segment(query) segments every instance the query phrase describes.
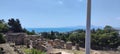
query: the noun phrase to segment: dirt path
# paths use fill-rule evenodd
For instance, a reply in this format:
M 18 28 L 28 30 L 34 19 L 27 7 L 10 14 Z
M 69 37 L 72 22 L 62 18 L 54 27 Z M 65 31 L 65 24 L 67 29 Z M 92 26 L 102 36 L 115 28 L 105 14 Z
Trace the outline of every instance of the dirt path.
M 17 54 L 12 47 L 11 48 L 9 44 L 0 44 L 0 48 L 1 47 L 4 49 L 5 53 L 6 54 Z
M 80 48 L 82 49 L 78 51 L 79 50 L 72 50 L 60 49 L 54 49 L 50 52 L 54 52 L 54 53 L 58 52 L 62 52 L 62 54 L 85 54 L 85 49 L 84 48 Z M 120 52 L 116 51 L 117 52 L 113 51 L 103 51 L 91 50 L 91 54 L 120 54 Z
M 73 52 L 69 52 L 69 50 L 58 49 L 54 49 L 50 52 L 53 53 L 61 52 L 63 54 L 73 54 Z

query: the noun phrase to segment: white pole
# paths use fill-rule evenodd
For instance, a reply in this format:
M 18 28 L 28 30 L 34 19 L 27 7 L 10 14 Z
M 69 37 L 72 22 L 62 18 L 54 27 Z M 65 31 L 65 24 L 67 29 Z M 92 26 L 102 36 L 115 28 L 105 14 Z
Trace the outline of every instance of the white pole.
M 91 47 L 90 41 L 91 43 L 91 30 L 90 32 L 91 24 L 91 0 L 87 0 L 87 17 L 86 21 L 87 19 L 86 26 L 86 31 L 85 44 L 85 52 L 86 54 L 90 54 L 90 50 L 91 48 L 90 45 Z

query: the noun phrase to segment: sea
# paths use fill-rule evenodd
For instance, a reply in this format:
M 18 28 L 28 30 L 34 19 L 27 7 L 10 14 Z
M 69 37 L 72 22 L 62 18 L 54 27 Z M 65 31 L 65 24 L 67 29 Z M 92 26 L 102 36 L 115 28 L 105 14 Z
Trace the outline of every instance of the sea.
M 49 32 L 53 31 L 62 32 L 67 32 L 79 29 L 77 28 L 25 28 L 29 31 L 32 31 L 33 30 L 38 33 L 43 32 Z
M 86 29 L 86 27 L 84 26 L 75 26 L 71 27 L 66 27 L 54 28 L 25 28 L 29 31 L 32 31 L 33 30 L 38 33 L 43 32 L 49 32 L 53 31 L 62 32 L 68 32 L 73 31 L 79 29 Z M 91 29 L 95 28 L 94 29 L 100 28 L 104 28 L 100 26 L 93 26 L 92 24 Z

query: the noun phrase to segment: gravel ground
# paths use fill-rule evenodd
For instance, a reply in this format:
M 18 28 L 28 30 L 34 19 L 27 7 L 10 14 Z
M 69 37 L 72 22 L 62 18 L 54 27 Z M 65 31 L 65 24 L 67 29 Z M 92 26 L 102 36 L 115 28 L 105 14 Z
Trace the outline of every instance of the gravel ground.
M 85 49 L 83 48 L 81 48 L 80 51 L 69 50 L 61 49 L 54 49 L 50 52 L 54 52 L 54 53 L 58 52 L 62 52 L 62 54 L 75 54 L 73 53 L 78 54 L 85 54 Z M 4 49 L 5 53 L 6 54 L 18 54 L 13 50 L 15 49 L 9 46 L 11 45 L 7 44 L 0 44 L 0 48 L 1 47 Z M 120 54 L 120 52 L 116 51 L 117 52 L 113 51 L 101 51 L 91 50 L 91 54 Z
M 1 47 L 4 49 L 5 53 L 6 54 L 18 54 L 13 50 L 15 49 L 9 46 L 11 45 L 7 44 L 0 44 L 0 48 Z
M 78 51 L 79 50 L 71 50 L 59 49 L 54 49 L 50 52 L 62 52 L 62 54 L 85 54 L 85 49 L 84 48 L 80 48 L 82 49 Z M 116 51 L 101 51 L 91 50 L 91 54 L 120 54 L 120 52 Z

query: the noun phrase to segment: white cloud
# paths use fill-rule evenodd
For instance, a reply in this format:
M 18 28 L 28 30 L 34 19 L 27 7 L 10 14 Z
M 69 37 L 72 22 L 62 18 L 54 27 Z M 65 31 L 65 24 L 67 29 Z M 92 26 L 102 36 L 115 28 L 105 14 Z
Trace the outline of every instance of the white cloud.
M 63 3 L 63 1 L 58 1 L 58 3 L 62 5 Z

